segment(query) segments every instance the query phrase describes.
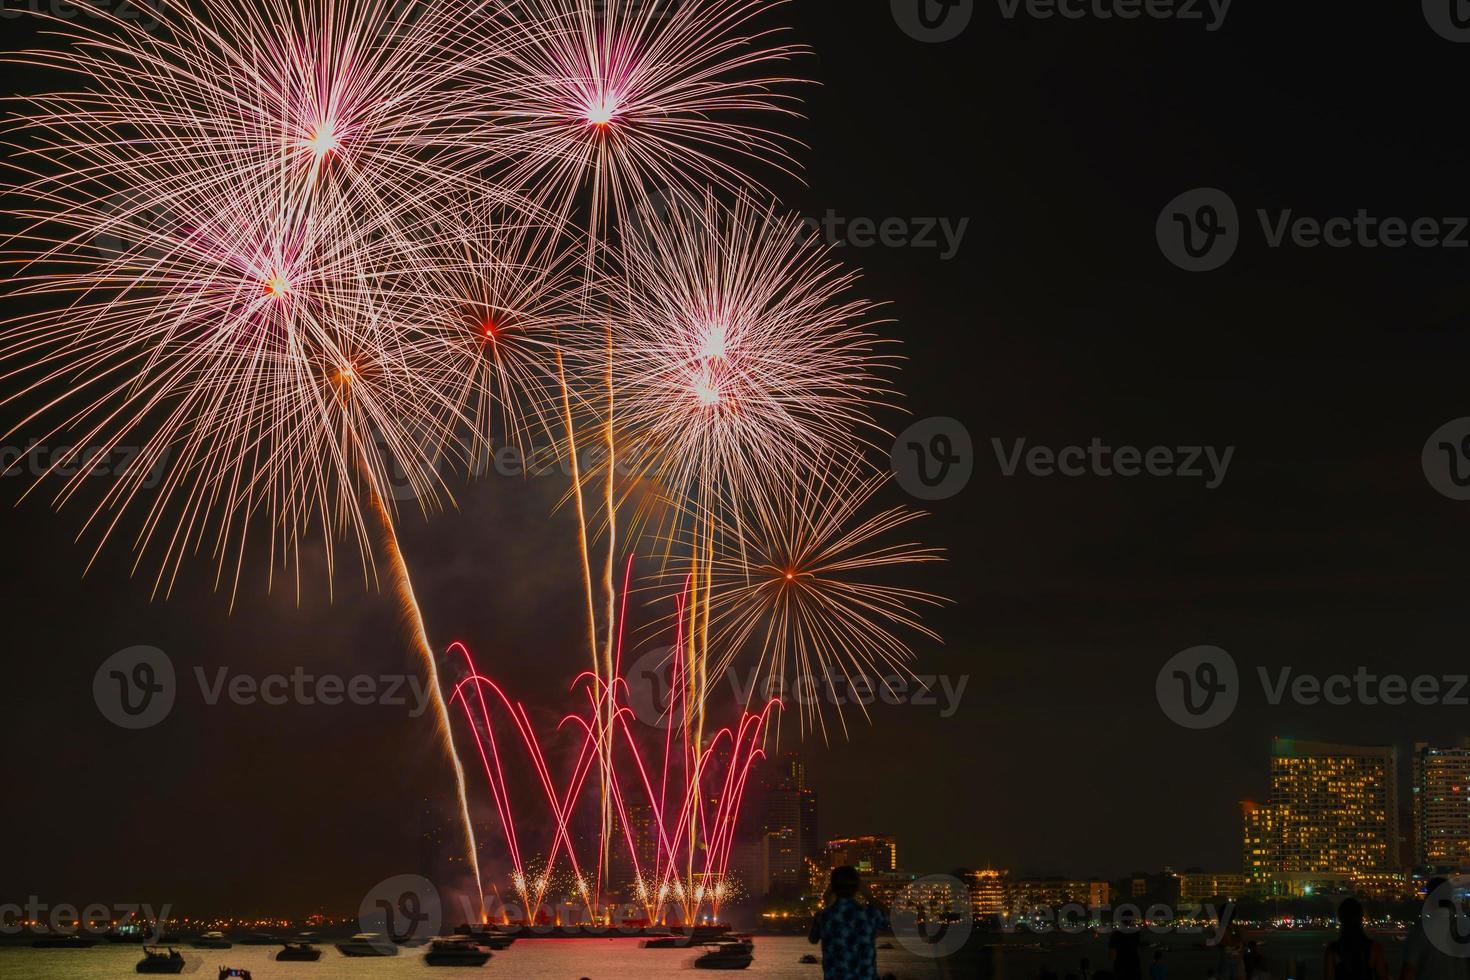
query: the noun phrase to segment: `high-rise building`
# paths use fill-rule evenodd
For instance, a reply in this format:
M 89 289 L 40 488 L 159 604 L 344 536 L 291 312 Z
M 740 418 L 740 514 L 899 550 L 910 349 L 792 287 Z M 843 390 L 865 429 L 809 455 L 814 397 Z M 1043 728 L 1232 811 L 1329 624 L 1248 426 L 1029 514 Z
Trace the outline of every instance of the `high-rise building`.
M 1281 871 L 1273 808 L 1250 801 L 1242 801 L 1243 839 L 1243 870 L 1251 894 L 1262 895 L 1269 893 L 1272 877 Z
M 1006 901 L 1006 889 L 1009 872 L 1003 869 L 983 869 L 967 873 L 966 882 L 969 887 L 973 917 L 980 919 L 1003 915 L 1008 911 Z
M 1255 889 L 1288 895 L 1298 890 L 1294 883 L 1308 883 L 1397 870 L 1399 837 L 1397 762 L 1394 748 L 1344 745 L 1277 738 L 1272 746 L 1270 803 L 1263 805 L 1244 803 L 1244 871 Z
M 826 842 L 826 858 L 824 866 L 828 869 L 844 866 L 851 866 L 864 873 L 891 872 L 898 870 L 895 839 L 889 835 L 871 835 L 859 837 L 834 839 Z
M 1412 763 L 1412 807 L 1414 862 L 1419 867 L 1470 868 L 1470 740 L 1465 740 L 1455 747 L 1439 748 L 1416 742 Z
M 815 792 L 807 786 L 804 761 L 798 752 L 786 752 L 779 758 L 766 799 L 764 829 L 766 844 L 766 860 L 770 889 L 799 894 L 808 884 L 808 861 L 821 859 L 817 829 L 817 802 Z
M 624 804 L 622 812 L 626 814 L 627 825 L 625 830 L 622 815 L 615 810 L 612 816 L 612 831 L 609 850 L 609 886 L 615 895 L 625 901 L 633 901 L 641 897 L 638 890 L 639 877 L 643 877 L 646 888 L 653 879 L 653 872 L 658 854 L 657 830 L 653 807 L 649 803 L 630 798 Z

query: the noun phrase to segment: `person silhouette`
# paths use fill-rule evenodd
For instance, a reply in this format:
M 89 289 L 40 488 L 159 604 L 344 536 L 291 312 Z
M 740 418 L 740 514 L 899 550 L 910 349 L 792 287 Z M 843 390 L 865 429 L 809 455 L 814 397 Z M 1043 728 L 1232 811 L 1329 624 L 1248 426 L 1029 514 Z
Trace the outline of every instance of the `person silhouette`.
M 1356 898 L 1347 898 L 1338 906 L 1337 915 L 1340 926 L 1339 938 L 1327 947 L 1324 962 L 1324 980 L 1392 980 L 1381 944 L 1369 938 L 1364 928 L 1364 912 L 1362 904 Z
M 1470 960 L 1453 955 L 1431 939 L 1427 929 L 1433 921 L 1439 933 L 1453 936 L 1444 920 L 1454 914 L 1454 909 L 1438 905 L 1443 897 L 1440 893 L 1449 882 L 1444 877 L 1434 877 L 1427 884 L 1426 905 L 1407 935 L 1399 980 L 1470 980 Z
M 877 977 L 875 937 L 878 931 L 890 927 L 885 912 L 867 893 L 856 869 L 849 865 L 833 869 L 822 909 L 815 914 L 808 939 L 811 944 L 821 943 L 823 980 L 873 980 Z
M 1168 980 L 1168 967 L 1162 950 L 1156 950 L 1153 955 L 1153 961 L 1149 971 L 1149 980 Z

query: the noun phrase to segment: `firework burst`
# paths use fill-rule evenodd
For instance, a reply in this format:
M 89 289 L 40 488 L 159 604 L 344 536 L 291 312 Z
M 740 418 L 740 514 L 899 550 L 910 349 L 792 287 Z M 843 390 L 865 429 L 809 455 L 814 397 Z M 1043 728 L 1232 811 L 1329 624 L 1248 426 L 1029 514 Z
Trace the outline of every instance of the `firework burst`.
M 137 464 L 113 486 L 86 523 L 109 537 L 127 506 L 138 502 L 145 512 L 136 548 L 161 552 L 157 588 L 168 591 L 186 554 L 203 549 L 237 577 L 250 519 L 266 515 L 273 553 L 291 554 L 314 523 L 331 540 L 345 530 L 370 552 L 353 485 L 365 478 L 386 495 L 395 475 L 425 503 L 436 501 L 440 486 L 424 436 L 444 433 L 459 411 L 456 403 L 425 381 L 444 354 L 446 344 L 429 330 L 402 327 L 386 296 L 340 284 L 365 282 L 380 254 L 361 224 L 300 215 L 259 184 L 246 182 L 224 203 L 206 188 L 176 196 L 167 215 L 136 210 L 120 215 L 101 202 L 72 202 L 48 214 L 42 209 L 21 248 L 44 252 L 44 261 L 16 284 L 16 293 L 41 297 L 50 307 L 10 323 L 0 353 L 12 388 L 7 400 L 40 400 L 42 406 L 16 425 L 51 424 L 47 438 L 68 434 L 81 446 L 139 446 Z M 144 486 L 148 470 L 166 474 L 152 495 Z M 64 502 L 82 486 L 75 477 L 60 492 Z
M 18 125 L 28 141 L 18 146 L 14 162 L 33 171 L 35 180 L 19 191 L 52 200 L 107 196 L 120 190 L 129 204 L 174 211 L 177 199 L 212 195 L 227 203 L 245 183 L 274 188 L 287 210 L 315 213 L 340 208 L 387 235 L 403 209 L 425 193 L 476 182 L 469 171 L 443 163 L 446 147 L 461 148 L 464 132 L 480 125 L 482 112 L 457 83 L 480 62 L 471 52 L 448 58 L 440 38 L 453 27 L 444 7 L 411 0 L 284 0 L 264 6 L 247 0 L 156 0 L 145 18 L 120 17 L 98 7 L 95 25 L 52 18 L 64 45 L 15 55 L 11 59 L 79 79 L 79 88 L 32 98 Z
M 757 28 L 752 21 L 775 4 L 743 0 L 707 0 L 697 3 L 660 3 L 643 0 L 516 0 L 505 5 L 503 18 L 474 17 L 473 23 L 486 25 L 450 47 L 467 53 L 495 49 L 498 57 L 478 60 L 471 72 L 494 107 L 494 125 L 485 133 L 514 162 L 502 177 L 509 187 L 523 188 L 556 213 L 565 213 L 577 193 L 591 185 L 594 231 L 609 202 L 615 214 L 624 215 L 652 188 L 683 194 L 710 183 L 728 187 L 751 186 L 751 177 L 728 161 L 731 157 L 793 170 L 792 140 L 751 120 L 764 116 L 794 116 L 796 99 L 779 91 L 800 80 L 775 73 L 777 66 L 805 52 L 802 46 L 777 42 L 779 31 Z
M 474 196 L 447 200 L 405 231 L 413 246 L 407 264 L 377 281 L 377 287 L 396 297 L 402 321 L 455 342 L 445 344 L 446 356 L 432 365 L 436 375 L 427 379 L 430 387 L 452 393 L 469 425 L 471 443 L 465 456 L 477 460 L 494 444 L 513 446 L 527 456 L 545 446 L 562 442 L 560 354 L 585 330 L 585 315 L 593 309 L 580 276 L 584 242 L 572 236 L 565 225 L 547 224 L 520 211 Z
M 862 477 L 837 465 L 791 479 L 772 508 L 755 510 L 748 519 L 728 532 L 735 547 L 714 559 L 710 573 L 710 647 L 720 652 L 710 672 L 719 677 L 745 655 L 755 658 L 752 677 L 767 677 L 795 696 L 803 730 L 818 724 L 826 735 L 821 705 L 826 678 L 841 675 L 853 691 L 859 683 L 873 687 L 894 674 L 909 674 L 913 653 L 904 634 L 941 642 L 939 635 L 923 623 L 919 610 L 944 604 L 938 595 L 887 583 L 884 577 L 909 566 L 944 560 L 940 550 L 892 539 L 924 514 L 899 506 L 862 516 L 887 481 L 886 475 Z M 840 710 L 838 716 L 845 734 L 846 723 Z
M 807 236 L 802 222 L 742 199 L 728 209 L 709 196 L 698 210 L 674 209 L 662 220 L 648 222 L 644 234 L 627 237 L 622 250 L 624 274 L 619 294 L 613 299 L 614 371 L 619 427 L 630 447 L 622 453 L 635 472 L 656 478 L 671 499 L 709 508 L 724 500 L 757 506 L 778 496 L 793 475 L 859 446 L 867 433 L 878 432 L 871 415 L 893 397 L 884 376 L 895 360 L 872 330 L 875 305 L 848 296 L 857 277 L 829 260 L 827 247 Z

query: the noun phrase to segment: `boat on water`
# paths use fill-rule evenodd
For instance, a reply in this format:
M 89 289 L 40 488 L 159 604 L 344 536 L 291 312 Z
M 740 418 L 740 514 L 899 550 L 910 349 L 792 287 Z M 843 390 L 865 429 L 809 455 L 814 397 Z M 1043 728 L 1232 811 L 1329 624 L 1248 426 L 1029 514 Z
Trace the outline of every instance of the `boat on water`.
M 242 945 L 253 946 L 278 945 L 284 942 L 282 938 L 276 935 L 268 933 L 257 932 L 246 935 L 240 942 Z
M 99 940 L 91 937 L 76 935 L 54 935 L 36 939 L 31 944 L 31 948 L 42 949 L 79 949 L 90 948 L 98 944 Z
M 821 961 L 819 957 L 814 954 L 805 954 L 799 958 L 798 962 L 802 964 L 820 964 Z
M 439 967 L 481 967 L 492 957 L 492 952 L 482 947 L 470 937 L 434 938 L 424 958 L 427 965 Z
M 286 942 L 281 950 L 276 953 L 274 958 L 278 961 L 293 962 L 317 962 L 322 955 L 322 950 L 304 938 Z
M 701 969 L 741 970 L 748 968 L 753 961 L 753 955 L 744 944 L 737 942 L 709 944 L 708 950 L 694 961 L 694 968 Z
M 157 947 L 143 946 L 144 959 L 138 962 L 135 969 L 138 974 L 177 974 L 182 972 L 186 962 L 181 954 L 177 949 L 170 947 L 165 951 Z
M 455 930 L 455 935 L 469 937 L 481 946 L 496 951 L 504 950 L 515 942 L 516 936 L 490 925 L 462 925 Z
M 382 933 L 359 933 L 346 941 L 335 945 L 342 955 L 352 957 L 371 957 L 396 956 L 399 952 L 398 945 Z
M 669 935 L 653 937 L 645 940 L 641 943 L 642 948 L 649 949 L 662 949 L 683 948 L 692 944 L 693 940 L 689 937 Z
M 668 927 L 593 925 L 554 925 L 543 923 L 532 924 L 521 922 L 498 927 L 502 933 L 523 940 L 553 939 L 587 939 L 596 940 L 619 939 L 657 940 L 670 937 Z M 728 924 L 689 926 L 674 934 L 683 946 L 704 944 L 722 941 L 730 934 Z
M 233 943 L 220 931 L 211 931 L 204 933 L 193 940 L 190 945 L 196 949 L 226 950 L 233 948 Z

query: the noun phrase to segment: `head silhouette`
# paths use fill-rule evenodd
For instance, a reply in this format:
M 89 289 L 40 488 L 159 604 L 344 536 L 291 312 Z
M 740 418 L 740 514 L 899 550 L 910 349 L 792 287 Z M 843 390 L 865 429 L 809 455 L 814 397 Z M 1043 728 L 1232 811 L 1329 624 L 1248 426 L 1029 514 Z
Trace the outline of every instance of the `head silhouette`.
M 1347 898 L 1338 906 L 1337 917 L 1341 927 L 1339 943 L 1344 951 L 1357 956 L 1366 955 L 1369 941 L 1364 928 L 1364 910 L 1361 902 L 1354 898 Z
M 860 874 L 853 866 L 843 866 L 832 869 L 829 888 L 839 897 L 853 897 L 858 891 L 861 884 Z

